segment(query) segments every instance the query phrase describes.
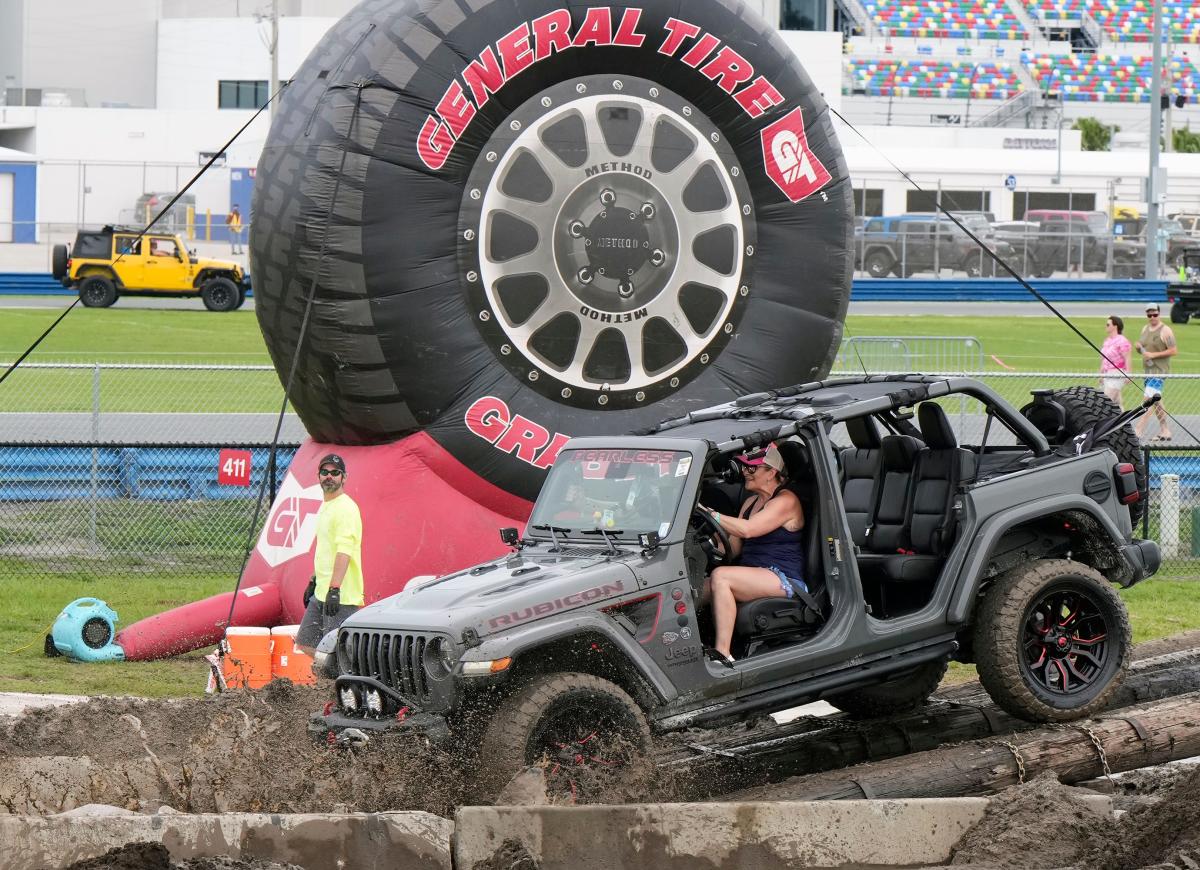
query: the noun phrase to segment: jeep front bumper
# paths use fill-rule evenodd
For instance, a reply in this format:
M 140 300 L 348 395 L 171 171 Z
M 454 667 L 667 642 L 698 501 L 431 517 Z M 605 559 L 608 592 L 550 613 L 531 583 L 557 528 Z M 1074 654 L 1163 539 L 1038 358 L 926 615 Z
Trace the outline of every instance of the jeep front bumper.
M 341 675 L 335 681 L 335 701 L 310 717 L 308 731 L 316 739 L 336 739 L 349 731 L 364 735 L 404 732 L 422 736 L 435 745 L 447 745 L 450 740 L 450 728 L 444 715 L 420 710 L 415 703 L 394 689 L 373 678 L 348 675 Z M 369 710 L 366 701 L 368 691 L 376 693 L 381 702 L 379 711 Z M 346 709 L 341 702 L 343 690 L 353 693 L 356 702 L 353 709 Z

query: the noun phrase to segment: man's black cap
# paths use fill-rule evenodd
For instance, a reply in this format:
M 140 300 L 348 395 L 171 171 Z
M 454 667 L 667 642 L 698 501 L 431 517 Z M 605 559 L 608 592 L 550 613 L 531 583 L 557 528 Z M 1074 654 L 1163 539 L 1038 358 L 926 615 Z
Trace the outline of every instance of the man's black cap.
M 344 473 L 346 472 L 346 467 L 344 459 L 340 455 L 331 453 L 322 458 L 318 464 L 318 469 L 327 465 L 332 465 Z

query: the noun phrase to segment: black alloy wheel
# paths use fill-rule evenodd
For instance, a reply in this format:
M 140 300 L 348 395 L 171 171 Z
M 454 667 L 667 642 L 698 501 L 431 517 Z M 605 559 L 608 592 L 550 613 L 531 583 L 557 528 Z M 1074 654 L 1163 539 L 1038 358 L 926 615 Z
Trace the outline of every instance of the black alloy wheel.
M 104 308 L 113 305 L 118 297 L 114 282 L 109 278 L 102 276 L 90 276 L 83 280 L 79 288 L 79 295 L 84 306 L 94 308 Z
M 1079 584 L 1066 584 L 1048 590 L 1034 601 L 1026 611 L 1022 641 L 1023 664 L 1026 678 L 1048 694 L 1066 699 L 1091 689 L 1099 678 L 1109 670 L 1114 650 L 1109 639 L 1111 626 L 1098 596 Z

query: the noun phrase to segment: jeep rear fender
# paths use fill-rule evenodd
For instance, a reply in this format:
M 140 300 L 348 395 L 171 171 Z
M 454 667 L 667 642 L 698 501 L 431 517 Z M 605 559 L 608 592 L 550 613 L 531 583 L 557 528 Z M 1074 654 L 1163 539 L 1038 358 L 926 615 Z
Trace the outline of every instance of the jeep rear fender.
M 586 644 L 591 652 L 591 644 L 598 644 L 600 655 L 611 657 L 619 654 L 625 661 L 612 661 L 611 673 L 595 673 L 622 686 L 644 706 L 669 702 L 679 694 L 656 665 L 652 664 L 646 651 L 637 640 L 612 619 L 594 611 L 571 613 L 523 627 L 513 633 L 490 636 L 464 656 L 464 661 L 495 660 L 511 656 L 514 660 L 513 669 L 524 669 L 542 653 L 550 653 L 555 670 L 590 673 L 586 660 L 575 661 L 568 657 L 551 655 L 555 649 L 577 643 Z M 632 676 L 635 680 L 623 679 L 612 674 Z
M 975 601 L 987 567 L 1005 534 L 1020 526 L 1057 515 L 1070 514 L 1081 514 L 1098 524 L 1105 537 L 1103 545 L 1114 554 L 1114 563 L 1125 568 L 1126 562 L 1111 541 L 1124 541 L 1125 537 L 1109 515 L 1103 511 L 1097 503 L 1082 495 L 1065 494 L 1041 499 L 994 514 L 983 522 L 965 550 L 966 554 L 949 601 L 947 620 L 952 625 L 965 625 L 972 615 Z M 1100 569 L 1107 577 L 1113 571 Z

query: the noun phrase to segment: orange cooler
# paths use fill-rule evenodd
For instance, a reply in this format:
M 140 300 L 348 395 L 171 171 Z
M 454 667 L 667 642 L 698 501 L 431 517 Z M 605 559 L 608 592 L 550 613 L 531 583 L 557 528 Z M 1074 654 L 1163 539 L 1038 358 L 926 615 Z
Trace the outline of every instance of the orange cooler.
M 222 670 L 228 688 L 247 688 L 256 689 L 266 685 L 272 678 L 272 639 L 270 629 L 259 627 L 231 627 L 226 630 L 225 645 L 226 653 L 223 658 Z
M 274 678 L 286 678 L 295 684 L 312 684 L 316 682 L 316 677 L 313 671 L 313 659 L 294 648 L 295 637 L 299 629 L 298 625 L 276 626 L 271 632 L 273 645 L 272 654 L 272 673 Z

